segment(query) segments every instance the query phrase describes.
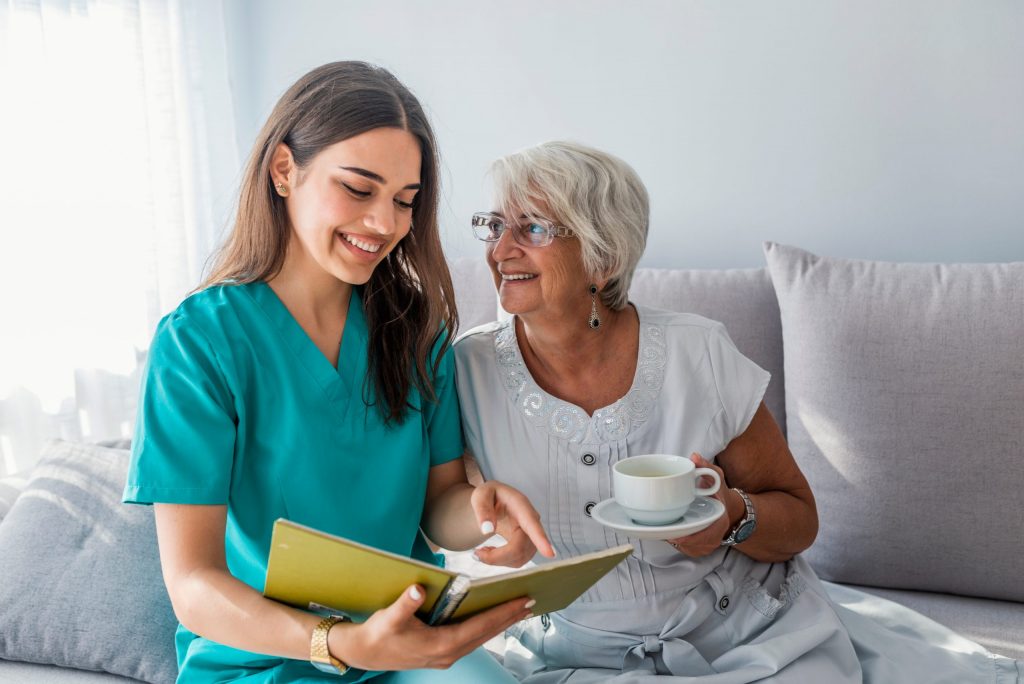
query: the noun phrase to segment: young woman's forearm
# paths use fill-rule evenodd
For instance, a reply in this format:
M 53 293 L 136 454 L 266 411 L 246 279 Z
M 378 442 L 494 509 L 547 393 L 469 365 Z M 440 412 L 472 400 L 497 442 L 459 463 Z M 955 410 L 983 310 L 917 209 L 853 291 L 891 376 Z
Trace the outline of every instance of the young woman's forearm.
M 176 580 L 171 596 L 176 615 L 185 628 L 203 637 L 234 648 L 274 656 L 303 660 L 309 660 L 311 633 L 321 617 L 266 599 L 256 590 L 232 576 L 226 570 L 210 569 L 197 570 Z

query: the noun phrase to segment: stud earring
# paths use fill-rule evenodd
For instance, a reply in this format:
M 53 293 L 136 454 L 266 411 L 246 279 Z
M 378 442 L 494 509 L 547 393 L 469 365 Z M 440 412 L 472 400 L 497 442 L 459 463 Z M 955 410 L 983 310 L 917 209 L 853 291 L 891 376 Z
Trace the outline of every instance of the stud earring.
M 592 300 L 592 305 L 588 323 L 589 327 L 595 330 L 599 328 L 601 324 L 601 320 L 598 314 L 596 302 L 596 296 L 598 292 L 598 287 L 594 284 L 589 285 L 589 290 Z
M 280 182 L 275 185 L 275 187 L 279 195 L 283 197 L 287 196 L 287 188 L 283 182 Z

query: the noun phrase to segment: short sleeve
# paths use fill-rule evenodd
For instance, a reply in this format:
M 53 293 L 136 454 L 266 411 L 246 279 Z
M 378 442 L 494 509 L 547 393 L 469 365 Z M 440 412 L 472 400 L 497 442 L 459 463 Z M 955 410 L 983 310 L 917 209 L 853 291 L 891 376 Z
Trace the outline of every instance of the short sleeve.
M 434 379 L 434 389 L 437 401 L 425 400 L 425 415 L 429 440 L 431 466 L 436 466 L 453 460 L 463 455 L 464 447 L 460 409 L 455 384 L 455 374 L 454 351 L 449 345 L 445 350 Z
M 735 346 L 723 325 L 717 324 L 709 330 L 707 339 L 708 355 L 722 410 L 721 414 L 723 437 L 726 443 L 743 433 L 747 428 L 762 400 L 770 380 L 770 374 L 742 354 Z
M 161 321 L 151 346 L 138 409 L 130 465 L 123 498 L 126 503 L 227 504 L 236 435 L 236 417 L 232 395 L 219 365 L 213 347 L 197 325 L 182 314 L 175 312 Z

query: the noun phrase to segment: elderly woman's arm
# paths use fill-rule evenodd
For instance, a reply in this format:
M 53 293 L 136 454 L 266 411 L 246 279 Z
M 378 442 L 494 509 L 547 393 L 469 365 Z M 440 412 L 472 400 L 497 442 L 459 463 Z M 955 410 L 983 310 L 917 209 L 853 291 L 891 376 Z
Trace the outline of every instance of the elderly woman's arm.
M 719 548 L 721 542 L 745 515 L 745 504 L 734 488 L 739 488 L 748 494 L 756 511 L 757 523 L 755 532 L 736 548 L 756 560 L 770 562 L 785 561 L 809 547 L 816 537 L 818 526 L 817 510 L 813 495 L 774 419 L 762 402 L 745 432 L 735 438 L 717 458 L 713 467 L 700 457 L 698 465 L 717 468 L 722 476 L 723 486 L 715 496 L 726 505 L 727 513 L 703 532 L 669 541 L 680 551 L 692 556 L 705 556 Z
M 468 550 L 490 537 L 497 531 L 508 543 L 500 547 L 480 547 L 475 551 L 479 559 L 489 564 L 519 567 L 531 559 L 538 552 L 550 558 L 556 554 L 542 526 L 539 515 L 524 495 L 514 488 L 495 481 L 479 481 L 473 485 L 468 482 L 463 458 L 432 467 L 429 472 L 424 513 L 421 523 L 423 531 L 432 542 L 449 550 Z

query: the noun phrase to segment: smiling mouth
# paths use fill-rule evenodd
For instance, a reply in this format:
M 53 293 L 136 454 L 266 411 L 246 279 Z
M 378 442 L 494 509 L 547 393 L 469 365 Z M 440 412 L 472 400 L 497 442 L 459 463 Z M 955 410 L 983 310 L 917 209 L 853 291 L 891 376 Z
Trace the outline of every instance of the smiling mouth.
M 339 233 L 339 236 L 348 243 L 368 253 L 377 253 L 383 245 L 383 243 L 379 243 L 366 241 L 354 236 L 344 233 Z
M 501 274 L 502 281 L 517 281 L 528 280 L 536 278 L 536 274 Z

